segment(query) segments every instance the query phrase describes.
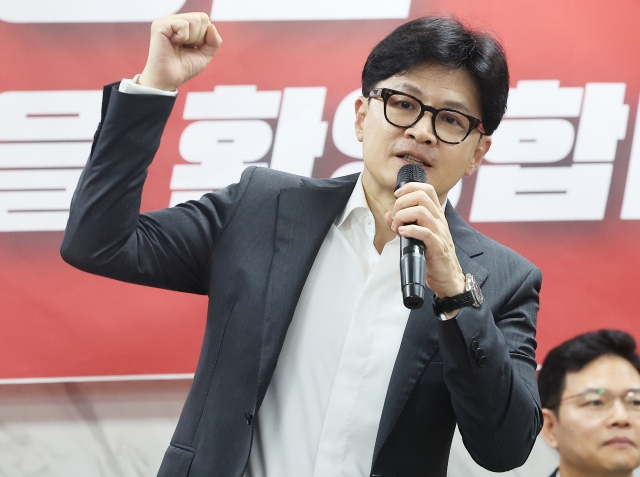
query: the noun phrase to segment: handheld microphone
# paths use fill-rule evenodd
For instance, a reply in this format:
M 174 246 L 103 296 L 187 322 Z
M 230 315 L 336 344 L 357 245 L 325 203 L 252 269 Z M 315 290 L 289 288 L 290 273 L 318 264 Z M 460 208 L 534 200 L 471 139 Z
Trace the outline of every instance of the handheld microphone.
M 407 238 L 400 236 L 400 262 L 401 284 L 404 305 L 410 309 L 417 309 L 423 306 L 426 286 L 425 280 L 426 270 L 425 247 L 424 242 L 411 238 Z M 410 182 L 415 182 L 426 183 L 427 179 L 426 174 L 422 168 L 413 164 L 407 164 L 400 168 L 397 178 L 396 186 L 395 190 Z

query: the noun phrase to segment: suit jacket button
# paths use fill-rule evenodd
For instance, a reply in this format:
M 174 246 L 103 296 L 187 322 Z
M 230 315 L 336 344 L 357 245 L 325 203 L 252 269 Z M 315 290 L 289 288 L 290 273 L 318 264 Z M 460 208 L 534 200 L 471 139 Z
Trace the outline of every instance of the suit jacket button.
M 247 424 L 247 425 L 251 425 L 253 420 L 253 417 L 255 417 L 246 410 L 245 411 L 245 416 Z
M 474 339 L 471 343 L 470 348 L 472 352 L 476 352 L 476 351 L 479 347 L 480 346 L 479 341 Z
M 479 367 L 483 367 L 486 363 L 486 356 L 482 356 L 476 361 L 478 361 L 478 365 Z
M 477 359 L 479 359 L 485 356 L 484 352 L 484 348 L 477 348 L 475 351 L 475 355 Z

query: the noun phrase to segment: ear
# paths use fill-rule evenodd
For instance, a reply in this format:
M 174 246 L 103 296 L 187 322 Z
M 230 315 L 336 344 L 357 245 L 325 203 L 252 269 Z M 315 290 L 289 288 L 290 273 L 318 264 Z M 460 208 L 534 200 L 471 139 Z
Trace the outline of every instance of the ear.
M 546 408 L 543 408 L 542 411 L 544 421 L 541 433 L 544 439 L 549 446 L 554 449 L 558 450 L 558 440 L 556 435 L 557 433 L 559 423 L 557 415 L 550 409 Z
M 366 117 L 368 110 L 368 100 L 363 96 L 361 96 L 356 99 L 355 104 L 355 110 L 356 114 L 355 125 L 356 136 L 359 142 L 363 142 L 364 132 L 364 121 Z
M 491 137 L 485 135 L 480 138 L 474 150 L 472 158 L 468 164 L 464 174 L 465 176 L 469 176 L 475 172 L 480 165 L 484 157 L 491 147 L 492 141 Z

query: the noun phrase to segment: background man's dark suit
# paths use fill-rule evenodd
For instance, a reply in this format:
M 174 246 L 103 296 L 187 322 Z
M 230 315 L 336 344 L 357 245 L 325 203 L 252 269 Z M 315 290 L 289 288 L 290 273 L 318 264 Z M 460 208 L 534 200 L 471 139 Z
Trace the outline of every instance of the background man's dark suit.
M 138 215 L 143 183 L 173 104 L 174 98 L 122 94 L 111 86 L 105 88 L 102 122 L 73 201 L 61 253 L 66 261 L 86 271 L 134 283 L 209 295 L 210 302 L 204 342 L 193 385 L 159 473 L 160 477 L 191 476 L 242 476 L 251 447 L 253 423 L 275 368 L 284 338 L 309 270 L 331 224 L 345 206 L 358 176 L 326 180 L 307 179 L 261 168 L 247 168 L 239 183 L 178 207 Z M 372 476 L 445 476 L 451 439 L 457 421 L 466 446 L 475 460 L 489 470 L 502 471 L 524 463 L 542 424 L 534 374 L 535 324 L 541 276 L 537 268 L 515 253 L 474 231 L 448 204 L 446 215 L 463 270 L 476 276 L 487 300 L 479 309 L 464 308 L 454 320 L 439 322 L 429 303 L 410 314 L 386 397 L 374 451 Z

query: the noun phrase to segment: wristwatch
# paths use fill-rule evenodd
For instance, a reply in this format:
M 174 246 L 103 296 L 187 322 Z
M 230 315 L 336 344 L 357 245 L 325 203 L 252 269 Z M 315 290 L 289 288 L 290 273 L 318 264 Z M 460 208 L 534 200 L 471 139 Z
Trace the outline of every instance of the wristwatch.
M 466 285 L 465 288 L 466 291 L 460 294 L 450 297 L 438 298 L 436 294 L 433 295 L 432 302 L 434 310 L 439 319 L 444 320 L 448 320 L 444 313 L 456 310 L 466 306 L 480 307 L 484 300 L 481 290 L 474 276 L 468 273 L 465 276 Z

